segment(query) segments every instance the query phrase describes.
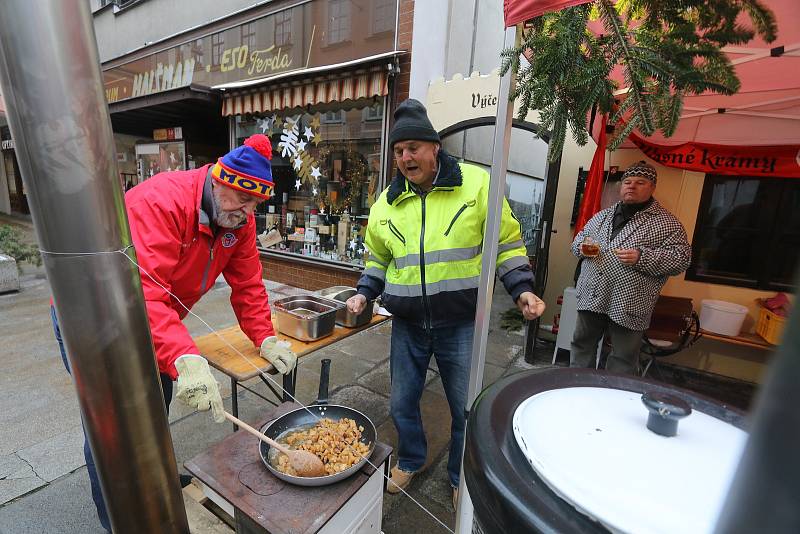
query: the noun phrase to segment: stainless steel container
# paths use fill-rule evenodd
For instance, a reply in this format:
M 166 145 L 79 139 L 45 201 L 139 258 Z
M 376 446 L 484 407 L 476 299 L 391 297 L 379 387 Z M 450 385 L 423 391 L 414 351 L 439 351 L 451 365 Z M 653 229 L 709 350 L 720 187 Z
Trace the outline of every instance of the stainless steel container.
M 374 300 L 368 300 L 366 307 L 360 314 L 356 315 L 349 311 L 346 306 L 338 311 L 336 315 L 336 324 L 350 328 L 354 328 L 362 326 L 369 323 L 373 316 Z M 354 288 L 345 286 L 335 286 L 319 291 L 322 296 L 344 303 L 358 291 Z
M 298 295 L 280 299 L 273 302 L 272 308 L 277 317 L 278 329 L 281 333 L 303 341 L 313 341 L 327 336 L 333 333 L 337 311 L 345 307 L 342 302 L 314 295 Z

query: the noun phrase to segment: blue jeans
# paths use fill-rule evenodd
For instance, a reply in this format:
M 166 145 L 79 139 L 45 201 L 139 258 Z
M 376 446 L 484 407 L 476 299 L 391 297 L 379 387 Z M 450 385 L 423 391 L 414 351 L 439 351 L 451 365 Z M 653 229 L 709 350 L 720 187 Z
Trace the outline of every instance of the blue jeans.
M 84 425 L 84 443 L 83 450 L 90 482 L 93 500 L 95 504 L 99 520 L 102 526 L 106 531 L 111 532 L 111 526 L 106 507 L 104 501 L 98 475 L 86 434 Z M 55 337 L 58 343 L 63 363 L 68 373 L 72 374 L 66 353 L 54 307 L 51 305 L 51 318 L 54 330 Z M 165 400 L 165 407 L 168 415 L 172 396 L 173 384 L 171 378 L 165 374 L 160 374 L 163 395 Z
M 416 472 L 424 466 L 427 455 L 427 443 L 423 428 L 420 407 L 420 401 L 431 356 L 435 357 L 451 413 L 451 437 L 447 468 L 451 486 L 457 487 L 459 482 L 461 459 L 464 437 L 466 400 L 468 392 L 474 326 L 473 322 L 451 327 L 436 328 L 428 331 L 396 317 L 392 321 L 390 360 L 391 392 L 391 414 L 398 433 L 398 465 L 403 471 Z

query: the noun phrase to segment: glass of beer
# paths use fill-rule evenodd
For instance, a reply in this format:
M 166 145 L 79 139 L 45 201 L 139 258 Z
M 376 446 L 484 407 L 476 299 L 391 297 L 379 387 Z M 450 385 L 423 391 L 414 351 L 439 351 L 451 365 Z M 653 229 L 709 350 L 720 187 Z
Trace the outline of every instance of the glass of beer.
M 581 244 L 581 255 L 588 257 L 597 257 L 600 253 L 600 245 L 593 238 L 586 236 Z

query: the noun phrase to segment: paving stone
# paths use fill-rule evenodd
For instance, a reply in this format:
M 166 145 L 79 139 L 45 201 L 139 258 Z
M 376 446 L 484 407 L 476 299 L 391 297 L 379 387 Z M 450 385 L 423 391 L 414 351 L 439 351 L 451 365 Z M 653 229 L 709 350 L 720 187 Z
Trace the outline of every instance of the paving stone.
M 426 389 L 423 393 L 420 406 L 428 448 L 427 460 L 424 469 L 428 469 L 432 462 L 447 450 L 449 446 L 451 421 L 449 407 L 444 397 Z M 397 431 L 390 417 L 378 427 L 378 439 L 392 446 L 396 450 L 393 454 L 396 464 L 397 456 Z M 417 479 L 411 485 L 417 484 Z
M 448 454 L 444 453 L 430 469 L 421 475 L 425 477 L 424 482 L 420 486 L 420 490 L 421 494 L 445 509 L 452 509 L 452 488 L 447 471 Z
M 0 457 L 0 504 L 6 503 L 20 496 L 30 492 L 46 484 L 44 480 L 37 476 L 30 464 L 29 464 L 14 454 Z
M 391 390 L 390 367 L 389 362 L 385 361 L 374 368 L 365 374 L 358 378 L 358 383 L 374 391 L 389 396 Z M 426 387 L 439 377 L 438 372 L 434 369 L 429 368 L 426 377 Z M 432 364 L 435 368 L 435 362 L 432 358 Z
M 354 386 L 347 386 L 338 390 L 331 398 L 331 404 L 337 404 L 355 409 L 363 413 L 377 426 L 387 419 L 389 412 L 389 399 L 373 392 L 360 386 L 356 385 Z
M 17 451 L 17 455 L 30 465 L 37 476 L 47 482 L 52 481 L 85 465 L 83 450 L 84 437 L 82 428 L 78 427 L 68 432 L 63 433 L 53 438 L 27 448 Z
M 354 357 L 377 363 L 389 359 L 390 348 L 391 321 L 387 321 L 377 326 L 370 328 L 343 340 L 337 343 L 337 349 Z
M 451 503 L 444 506 L 440 503 L 452 498 L 449 487 L 449 483 L 433 484 L 430 478 L 436 476 L 435 472 L 427 473 L 418 476 L 410 485 L 407 492 L 414 500 L 402 493 L 392 495 L 384 492 L 384 501 L 382 530 L 384 534 L 405 534 L 409 533 L 444 534 L 455 529 L 455 514 Z M 437 494 L 436 500 L 430 497 L 433 493 Z M 428 488 L 429 485 L 433 485 L 435 489 Z
M 77 471 L 59 479 L 24 497 L 0 507 L 0 531 L 4 534 L 31 534 L 54 533 L 85 534 L 101 534 L 105 532 L 102 528 L 97 517 L 94 504 L 92 500 L 88 476 L 84 467 Z
M 522 352 L 522 347 L 519 343 L 520 339 L 516 336 L 512 337 L 510 336 L 495 334 L 488 340 L 485 358 L 485 362 L 506 367 Z
M 321 361 L 326 358 L 331 360 L 329 383 L 329 390 L 333 392 L 344 386 L 356 383 L 359 377 L 372 370 L 375 365 L 373 362 L 342 352 L 337 343 L 334 347 L 330 347 L 316 351 L 300 359 L 300 365 L 298 373 L 298 383 L 301 378 L 319 384 L 319 380 L 321 368 Z
M 483 380 L 483 388 L 488 387 L 504 375 L 506 368 L 501 366 L 494 365 L 490 363 L 486 363 L 484 367 Z

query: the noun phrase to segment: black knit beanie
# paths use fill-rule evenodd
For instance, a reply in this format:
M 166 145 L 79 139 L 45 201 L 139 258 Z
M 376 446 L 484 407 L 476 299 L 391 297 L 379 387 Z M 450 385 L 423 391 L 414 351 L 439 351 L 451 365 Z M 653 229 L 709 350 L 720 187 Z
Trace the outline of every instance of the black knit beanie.
M 437 132 L 433 127 L 427 115 L 426 107 L 416 99 L 407 99 L 398 106 L 394 113 L 394 123 L 390 132 L 389 139 L 390 148 L 398 142 L 408 140 L 415 140 L 428 141 L 440 143 L 440 138 Z

